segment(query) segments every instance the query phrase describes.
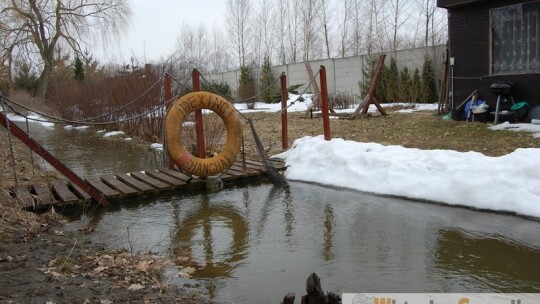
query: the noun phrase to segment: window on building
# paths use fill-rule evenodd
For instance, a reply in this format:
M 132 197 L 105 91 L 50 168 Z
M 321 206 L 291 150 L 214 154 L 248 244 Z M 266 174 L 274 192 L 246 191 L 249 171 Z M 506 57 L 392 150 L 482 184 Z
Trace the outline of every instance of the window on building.
M 539 23 L 540 13 L 540 0 L 526 3 L 492 9 L 490 13 L 491 21 L 491 37 L 492 41 L 491 64 L 491 70 L 493 74 L 510 73 L 540 72 L 540 27 Z

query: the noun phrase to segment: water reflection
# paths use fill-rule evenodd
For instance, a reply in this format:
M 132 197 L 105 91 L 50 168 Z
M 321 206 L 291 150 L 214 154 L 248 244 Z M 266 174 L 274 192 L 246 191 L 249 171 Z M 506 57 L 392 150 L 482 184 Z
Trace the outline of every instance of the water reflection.
M 293 237 L 295 223 L 294 208 L 294 202 L 293 204 L 294 199 L 290 188 L 286 188 L 283 193 L 283 220 L 285 227 L 285 232 L 284 236 L 287 243 L 291 246 Z
M 248 233 L 248 229 L 246 221 L 242 215 L 233 208 L 222 206 L 216 206 L 211 203 L 208 195 L 201 195 L 197 210 L 189 214 L 180 221 L 178 214 L 174 215 L 175 219 L 176 233 L 172 241 L 172 251 L 177 256 L 188 256 L 192 262 L 186 265 L 195 268 L 194 276 L 200 278 L 230 277 L 238 262 L 245 258 Z M 226 245 L 222 241 L 227 238 L 228 234 L 232 234 L 232 239 L 226 248 L 219 248 L 219 245 Z M 179 212 L 178 208 L 175 208 L 175 213 Z
M 125 226 L 129 225 L 131 233 L 141 238 L 161 240 L 164 233 L 168 238 L 160 250 L 173 255 L 177 265 L 194 267 L 194 278 L 203 280 L 209 295 L 218 301 L 241 303 L 274 303 L 287 292 L 304 293 L 305 279 L 310 272 L 317 272 L 324 280 L 325 289 L 337 292 L 485 292 L 517 291 L 529 292 L 540 291 L 540 269 L 537 262 L 540 258 L 540 223 L 515 217 L 413 202 L 292 182 L 289 190 L 279 191 L 268 185 L 249 185 L 239 188 L 227 189 L 218 193 L 171 196 L 108 209 L 97 221 L 95 239 L 115 244 L 125 238 Z
M 324 261 L 330 261 L 334 259 L 335 255 L 333 249 L 333 241 L 335 224 L 335 220 L 334 211 L 330 204 L 326 204 L 324 211 L 325 216 L 324 227 L 324 234 L 323 257 Z
M 495 235 L 489 236 L 472 234 L 466 231 L 455 229 L 444 229 L 439 232 L 439 238 L 435 255 L 437 266 L 442 272 L 464 281 L 455 283 L 463 285 L 473 281 L 477 281 L 476 285 L 484 285 L 486 289 L 501 292 L 540 292 L 540 287 L 538 283 L 540 276 L 540 263 L 534 261 L 539 257 L 540 249 L 524 245 Z M 490 274 L 487 277 L 481 274 Z

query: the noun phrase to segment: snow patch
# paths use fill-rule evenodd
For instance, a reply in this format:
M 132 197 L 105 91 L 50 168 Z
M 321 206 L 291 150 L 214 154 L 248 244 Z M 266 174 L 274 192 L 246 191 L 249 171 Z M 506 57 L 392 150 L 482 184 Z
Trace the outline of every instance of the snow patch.
M 499 157 L 489 157 L 477 152 L 460 152 L 449 150 L 426 150 L 405 148 L 401 146 L 385 146 L 375 143 L 362 143 L 340 139 L 325 141 L 322 136 L 301 138 L 295 141 L 291 149 L 274 157 L 284 159 L 288 168 L 285 172 L 287 179 L 297 180 L 353 189 L 367 192 L 418 199 L 488 210 L 513 212 L 518 214 L 540 218 L 540 160 L 540 149 L 518 149 L 513 153 Z

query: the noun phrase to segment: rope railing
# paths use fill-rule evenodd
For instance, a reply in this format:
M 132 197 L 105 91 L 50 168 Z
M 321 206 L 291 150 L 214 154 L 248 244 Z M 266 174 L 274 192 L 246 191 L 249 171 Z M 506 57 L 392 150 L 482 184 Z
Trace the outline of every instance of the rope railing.
M 319 70 L 310 81 L 302 93 L 300 93 L 296 99 L 292 101 L 291 102 L 288 106 L 277 111 L 262 117 L 260 117 L 256 119 L 252 119 L 250 120 L 257 121 L 264 120 L 271 117 L 278 115 L 280 115 L 283 111 L 288 109 L 294 105 L 295 103 L 299 101 L 301 97 L 305 94 L 312 85 L 312 84 L 316 79 L 320 72 Z M 246 116 L 237 109 L 236 110 L 244 119 L 249 120 Z
M 171 103 L 178 98 L 178 94 L 166 102 L 153 107 L 149 110 L 131 117 L 126 118 L 112 121 L 96 122 L 89 122 L 77 120 L 71 120 L 58 117 L 46 114 L 46 113 L 35 110 L 16 102 L 13 100 L 2 95 L 0 97 L 4 100 L 6 104 L 16 115 L 24 117 L 31 121 L 73 124 L 96 125 L 106 125 L 129 122 L 147 115 L 157 111 Z M 48 120 L 30 117 L 21 113 L 12 106 L 15 105 L 26 110 L 37 114 L 51 120 Z
M 188 91 L 192 91 L 193 89 L 192 87 L 188 85 L 189 80 L 190 81 L 189 77 L 188 79 L 185 80 L 187 81 L 182 82 L 176 78 L 169 74 L 169 75 L 171 78 L 173 80 L 182 87 L 188 90 Z
M 160 83 L 163 84 L 163 81 L 165 77 L 165 75 L 163 75 L 153 84 L 144 92 L 142 93 L 137 97 L 131 101 L 116 109 L 110 112 L 97 116 L 89 118 L 81 119 L 79 121 L 83 122 L 96 120 L 105 117 L 109 116 L 122 110 L 132 105 L 143 98 L 145 96 Z
M 242 100 L 236 100 L 230 102 L 234 104 L 239 103 L 245 103 L 257 98 L 267 92 L 271 90 L 276 84 L 279 81 L 280 77 L 276 77 L 278 78 L 275 78 L 271 85 L 266 87 L 266 88 L 255 95 Z M 204 76 L 204 75 L 200 74 L 200 75 L 202 79 L 207 85 L 208 86 L 213 89 L 213 93 L 217 93 L 215 94 L 221 95 L 212 82 L 208 81 Z

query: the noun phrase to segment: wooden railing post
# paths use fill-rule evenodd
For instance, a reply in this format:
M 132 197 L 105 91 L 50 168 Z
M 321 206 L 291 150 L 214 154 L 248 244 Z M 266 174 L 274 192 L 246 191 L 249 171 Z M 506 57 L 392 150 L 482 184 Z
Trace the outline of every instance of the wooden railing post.
M 198 155 L 199 158 L 206 158 L 206 146 L 205 141 L 204 126 L 202 110 L 195 110 L 196 133 L 197 137 Z M 198 70 L 194 69 L 192 74 L 192 78 L 193 92 L 201 91 L 200 74 Z
M 172 97 L 172 78 L 170 74 L 166 73 L 165 75 L 164 84 L 164 96 L 165 102 L 167 102 L 171 101 Z M 169 153 L 167 149 L 165 149 L 168 156 L 167 158 L 168 160 L 168 165 L 169 169 L 174 169 L 175 165 L 174 161 L 172 159 L 168 153 Z M 166 106 L 166 112 L 167 114 L 169 109 L 172 105 L 172 103 L 168 103 Z M 164 144 L 164 148 L 166 148 L 165 136 L 163 139 Z M 165 129 L 165 123 L 162 128 Z
M 282 101 L 281 105 L 282 109 L 281 117 L 282 119 L 282 149 L 287 149 L 288 147 L 288 132 L 287 109 L 287 104 L 288 96 L 287 85 L 286 74 L 283 72 L 280 77 L 281 83 L 281 97 Z
M 320 68 L 320 72 L 321 94 L 321 106 L 323 122 L 324 139 L 328 141 L 331 140 L 330 132 L 329 109 L 328 92 L 326 75 L 326 71 L 325 67 L 321 65 Z

